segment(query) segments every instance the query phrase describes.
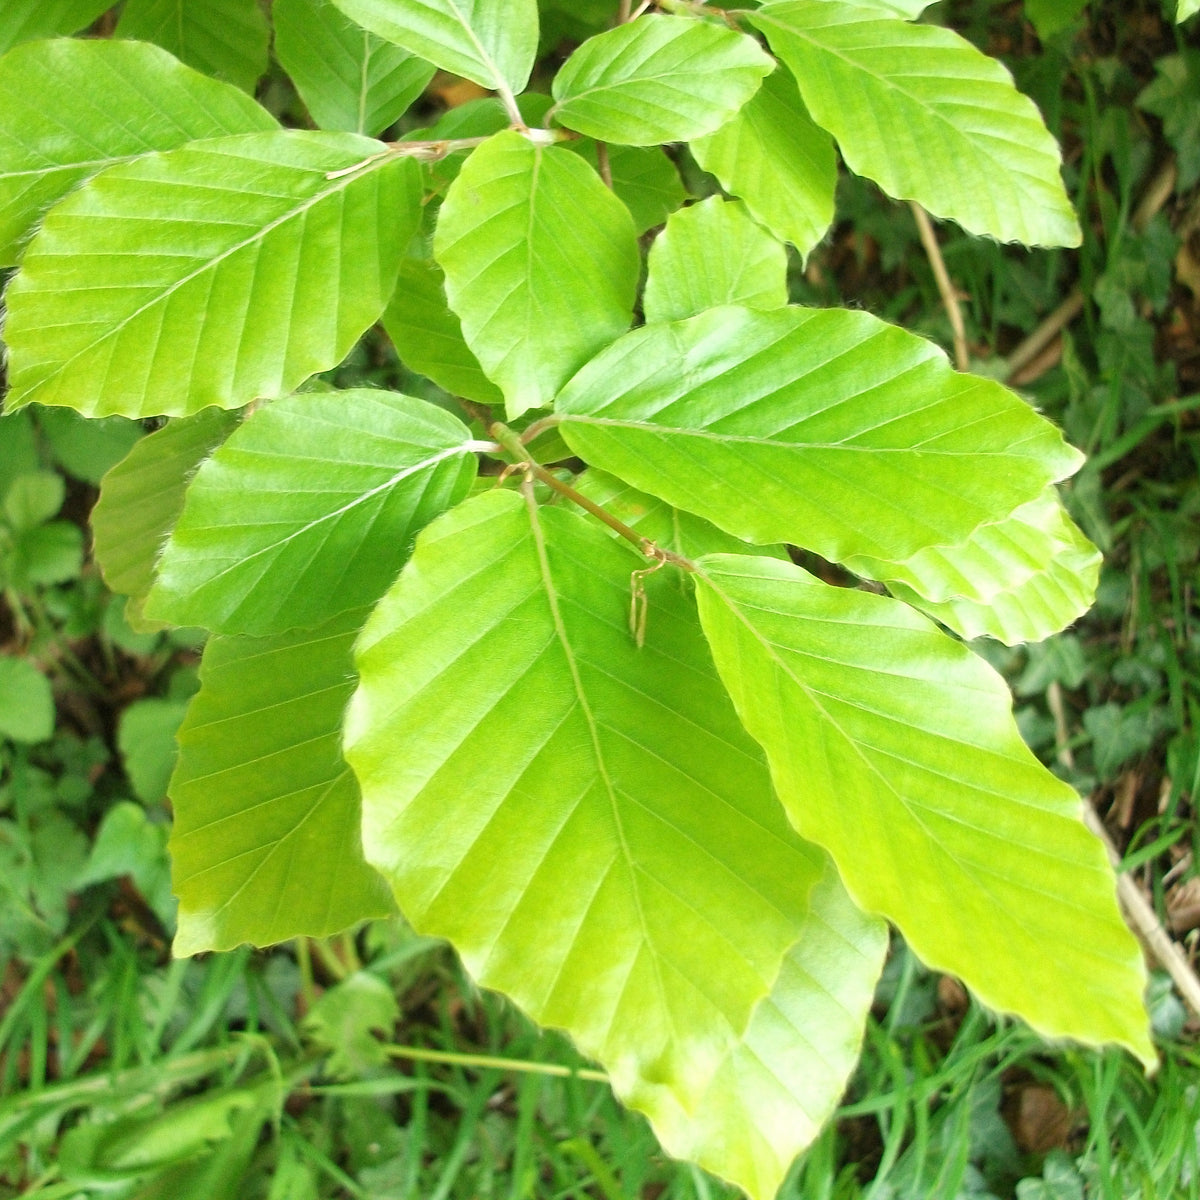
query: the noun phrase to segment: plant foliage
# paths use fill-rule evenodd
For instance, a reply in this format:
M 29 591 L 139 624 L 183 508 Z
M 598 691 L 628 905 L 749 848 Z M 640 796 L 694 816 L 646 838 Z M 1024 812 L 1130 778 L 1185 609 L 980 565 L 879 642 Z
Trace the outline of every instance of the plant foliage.
M 833 219 L 836 161 L 978 234 L 1030 244 L 1074 245 L 1080 237 L 1052 136 L 1005 70 L 948 29 L 913 22 L 921 4 L 778 0 L 741 14 L 676 1 L 583 39 L 558 72 L 539 62 L 536 0 L 276 0 L 276 51 L 318 129 L 285 129 L 246 95 L 265 68 L 265 32 L 255 3 L 128 2 L 111 41 L 28 39 L 83 28 L 96 5 L 1 16 L 0 251 L 17 267 L 6 290 L 7 407 L 62 406 L 89 417 L 168 418 L 106 475 L 94 518 L 97 558 L 137 629 L 198 625 L 211 633 L 171 785 L 178 954 L 329 933 L 397 906 L 421 933 L 450 939 L 477 981 L 507 994 L 603 1064 L 619 1097 L 648 1114 L 664 1146 L 767 1198 L 834 1108 L 856 1056 L 892 921 L 924 959 L 1047 1035 L 1123 1045 L 1151 1064 L 1139 950 L 1118 914 L 1105 852 L 1081 822 L 1079 798 L 1024 748 L 1000 676 L 953 634 L 1036 641 L 1074 621 L 1092 601 L 1098 558 L 1054 491 L 1082 460 L 1048 421 L 1000 383 L 956 372 L 932 344 L 864 313 L 789 305 L 786 244 L 807 255 Z M 313 384 L 381 319 L 424 396 Z M 437 67 L 495 93 L 396 141 L 378 138 L 416 99 Z M 785 546 L 877 582 L 865 591 L 796 565 Z M 729 194 L 704 196 L 705 184 L 662 145 L 683 143 Z M 57 509 L 34 498 L 9 522 L 33 530 Z M 46 715 L 31 701 L 17 730 L 33 737 Z

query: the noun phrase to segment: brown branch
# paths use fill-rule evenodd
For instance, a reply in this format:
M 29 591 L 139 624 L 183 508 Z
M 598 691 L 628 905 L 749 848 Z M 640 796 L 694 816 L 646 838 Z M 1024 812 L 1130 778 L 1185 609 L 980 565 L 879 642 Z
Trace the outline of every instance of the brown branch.
M 910 202 L 922 244 L 929 260 L 943 305 L 949 319 L 953 334 L 955 363 L 958 370 L 965 371 L 969 368 L 969 353 L 964 324 L 956 291 L 945 265 L 932 223 L 926 211 L 915 202 Z

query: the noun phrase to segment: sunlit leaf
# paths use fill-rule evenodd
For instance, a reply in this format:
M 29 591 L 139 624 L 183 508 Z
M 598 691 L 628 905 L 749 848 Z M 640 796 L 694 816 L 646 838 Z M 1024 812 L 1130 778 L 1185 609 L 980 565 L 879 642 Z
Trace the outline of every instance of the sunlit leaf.
M 672 214 L 651 247 L 643 303 L 646 322 L 682 320 L 719 305 L 737 304 L 752 308 L 781 308 L 787 304 L 787 256 L 783 245 L 750 218 L 741 204 L 712 197 Z
M 538 21 L 537 0 L 333 0 L 337 7 L 358 25 L 449 72 L 464 77 L 490 90 L 509 89 L 513 94 L 525 90 L 537 51 Z
M 629 327 L 639 270 L 636 234 L 628 212 L 581 157 L 561 148 L 536 145 L 516 131 L 497 134 L 474 151 L 448 192 L 440 214 L 434 244 L 435 255 L 445 274 L 450 307 L 460 316 L 464 337 L 489 377 L 502 388 L 510 417 L 550 403 L 558 389 L 591 355 Z
M 1079 224 L 1060 178 L 1060 153 L 1033 103 L 1015 89 L 1007 69 L 947 28 L 890 19 L 875 9 L 831 0 L 784 0 L 767 4 L 748 17 L 795 76 L 804 102 L 816 122 L 833 133 L 849 168 L 876 181 L 889 195 L 918 202 L 932 213 L 958 221 L 966 230 L 1024 244 L 1076 246 L 1082 240 Z
M 723 680 L 745 725 L 766 750 L 776 787 L 796 829 L 831 852 L 848 890 L 862 908 L 890 918 L 929 967 L 958 974 L 989 1006 L 1021 1015 L 1044 1035 L 1124 1044 L 1150 1065 L 1156 1060 L 1141 999 L 1146 974 L 1140 949 L 1117 911 L 1114 879 L 1103 845 L 1083 826 L 1079 795 L 1039 764 L 1019 737 L 1004 680 L 966 648 L 897 600 L 822 583 L 796 566 L 770 559 L 719 555 L 700 560 L 696 574 L 701 618 Z
M 563 436 L 583 459 L 747 541 L 799 544 L 837 562 L 858 553 L 899 562 L 923 547 L 959 543 L 983 523 L 999 520 L 1078 467 L 1082 457 L 1063 442 L 1060 432 L 1015 395 L 993 381 L 955 372 L 934 345 L 861 312 L 788 308 L 769 312 L 723 306 L 682 322 L 644 326 L 617 340 L 576 375 L 556 400 Z
M 0 59 L 0 266 L 16 263 L 20 245 L 44 210 L 104 167 L 151 151 L 172 149 L 191 140 L 278 128 L 268 112 L 236 88 L 198 74 L 153 45 L 93 39 L 56 39 L 22 46 Z
M 452 415 L 426 402 L 386 391 L 361 389 L 340 392 L 300 394 L 268 405 L 246 420 L 197 472 L 157 567 L 157 580 L 144 605 L 147 617 L 234 634 L 264 635 L 319 623 L 345 610 L 374 602 L 386 590 L 410 551 L 415 535 L 427 522 L 465 496 L 477 469 L 467 428 Z
M 171 848 L 174 888 L 181 902 L 174 951 L 178 956 L 233 947 L 244 941 L 264 945 L 300 935 L 329 936 L 360 920 L 387 915 L 391 908 L 384 883 L 363 861 L 359 831 L 359 790 L 340 753 L 342 717 L 354 683 L 350 648 L 365 614 L 350 611 L 317 630 L 260 639 L 215 636 L 208 642 L 201 668 L 201 687 L 179 732 L 180 758 L 168 789 L 175 814 Z
M 256 0 L 126 0 L 116 30 L 117 37 L 157 43 L 184 62 L 202 72 L 225 79 L 251 93 L 268 67 L 269 32 L 266 16 Z
M 317 125 L 321 128 L 353 132 L 374 136 L 391 125 L 425 89 L 434 74 L 434 66 L 350 22 L 330 0 L 274 0 L 272 11 L 276 53 Z
M 108 168 L 55 206 L 32 241 L 7 294 L 10 406 L 34 402 L 72 407 L 86 415 L 187 415 L 213 404 L 228 408 L 291 391 L 312 373 L 334 367 L 387 304 L 404 249 L 419 219 L 420 175 L 416 162 L 380 154 L 381 144 L 355 135 L 289 131 L 213 139 Z
M 553 79 L 554 121 L 599 140 L 632 145 L 651 145 L 703 136 L 727 122 L 754 93 L 773 64 L 754 40 L 737 31 L 689 17 L 654 14 L 589 38 L 574 52 Z
M 743 200 L 751 213 L 779 237 L 792 243 L 806 255 L 823 236 L 833 220 L 838 163 L 830 134 L 815 124 L 805 108 L 790 74 L 781 67 L 766 78 L 758 92 L 732 119 L 714 133 L 690 143 L 699 165 L 716 176 L 724 189 Z
M 627 627 L 632 572 L 646 561 L 569 511 L 534 508 L 512 492 L 493 491 L 466 502 L 424 531 L 411 562 L 371 617 L 355 653 L 362 682 L 347 715 L 346 753 L 364 790 L 364 851 L 390 882 L 401 910 L 420 932 L 450 939 L 479 983 L 508 993 L 541 1023 L 567 1028 L 583 1051 L 604 1063 L 620 1096 L 655 1119 L 683 1121 L 705 1094 L 803 927 L 820 863 L 787 829 L 756 748 L 741 729 L 711 667 L 691 599 L 658 572 L 644 579 L 650 618 L 641 649 Z

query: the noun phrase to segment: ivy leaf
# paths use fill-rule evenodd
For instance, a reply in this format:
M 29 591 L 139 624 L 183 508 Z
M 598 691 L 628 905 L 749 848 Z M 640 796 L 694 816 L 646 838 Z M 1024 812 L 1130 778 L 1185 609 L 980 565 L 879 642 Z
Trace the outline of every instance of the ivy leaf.
M 231 948 L 245 941 L 262 946 L 299 935 L 326 937 L 364 919 L 389 915 L 391 908 L 383 881 L 363 861 L 359 833 L 360 803 L 358 788 L 340 753 L 341 723 L 354 683 L 350 648 L 366 614 L 352 610 L 316 630 L 260 639 L 215 636 L 208 641 L 201 666 L 201 689 L 193 699 L 179 733 L 180 757 L 169 788 L 174 814 L 171 848 L 174 886 L 181 903 L 174 952 L 179 956 Z
M 795 76 L 803 99 L 814 120 L 833 134 L 850 169 L 877 182 L 889 195 L 918 202 L 936 216 L 954 219 L 971 232 L 1032 245 L 1079 246 L 1082 232 L 1059 175 L 1061 155 L 1032 101 L 1017 91 L 1007 70 L 949 29 L 885 18 L 875 10 L 833 0 L 784 0 L 768 4 L 748 17 Z
M 636 235 L 628 211 L 580 157 L 564 149 L 536 145 L 517 132 L 502 132 L 475 149 L 450 188 L 440 214 L 434 242 L 435 256 L 444 271 L 449 304 L 461 319 L 464 337 L 488 375 L 504 392 L 509 417 L 549 404 L 564 382 L 597 351 L 629 327 L 640 267 Z
M 690 144 L 700 167 L 716 176 L 725 190 L 741 198 L 754 216 L 779 237 L 793 243 L 805 256 L 817 243 L 833 221 L 837 170 L 836 154 L 830 135 L 812 120 L 789 73 L 781 68 L 769 75 L 753 98 L 719 130 Z
M 503 403 L 503 395 L 485 374 L 463 338 L 461 322 L 446 300 L 444 275 L 435 262 L 408 258 L 402 263 L 395 292 L 382 318 L 382 323 L 403 362 L 410 368 L 426 376 L 450 394 L 490 405 Z
M 929 547 L 902 563 L 884 563 L 864 557 L 852 557 L 845 564 L 858 573 L 886 582 L 895 597 L 907 601 L 968 639 L 988 634 L 1010 645 L 1040 640 L 1062 629 L 1087 611 L 1095 597 L 1102 555 L 1070 519 L 1051 486 L 1037 499 L 1019 508 L 1003 521 L 979 527 L 964 544 L 952 547 Z
M 489 90 L 523 92 L 536 56 L 539 30 L 537 0 L 333 0 L 336 5 L 356 24 L 453 74 L 464 77 Z
M 3 10 L 0 14 L 0 54 L 22 42 L 73 34 L 89 26 L 103 12 L 111 6 L 111 0 L 5 0 Z
M 557 103 L 551 114 L 559 124 L 603 141 L 644 146 L 693 138 L 710 133 L 730 119 L 753 95 L 773 63 L 753 39 L 737 31 L 688 17 L 658 15 L 645 17 L 591 37 L 574 52 L 556 75 L 551 88 Z
M 886 923 L 861 911 L 846 893 L 834 865 L 826 859 L 824 874 L 812 894 L 802 934 L 786 957 L 770 994 L 757 1007 L 745 1034 L 725 1059 L 690 1120 L 675 1125 L 660 1119 L 655 1129 L 665 1149 L 677 1157 L 690 1159 L 737 1183 L 750 1197 L 774 1198 L 795 1156 L 809 1146 L 834 1111 L 858 1059 L 868 1015 L 889 942 Z
M 276 53 L 318 127 L 375 136 L 392 124 L 418 98 L 434 75 L 433 65 L 351 23 L 330 0 L 275 0 L 272 8 Z
M 713 671 L 690 599 L 659 572 L 644 579 L 650 614 L 646 643 L 639 649 L 628 628 L 631 574 L 646 562 L 570 511 L 536 508 L 511 492 L 494 490 L 465 502 L 422 533 L 412 560 L 372 615 L 355 650 L 361 685 L 347 713 L 345 752 L 363 788 L 364 851 L 391 885 L 400 908 L 419 932 L 450 939 L 479 983 L 508 993 L 538 1021 L 567 1029 L 585 1053 L 603 1062 L 620 1097 L 655 1120 L 682 1121 L 705 1093 L 802 930 L 820 862 L 787 828 L 757 749 L 743 732 Z
M 148 632 L 162 627 L 162 623 L 145 619 L 142 606 L 155 580 L 154 568 L 167 537 L 183 509 L 186 486 L 199 465 L 223 441 L 238 423 L 239 414 L 209 408 L 189 418 L 176 419 L 138 442 L 126 457 L 103 477 L 98 500 L 92 512 L 93 555 L 110 590 L 129 597 L 124 615 L 136 632 Z
M 742 204 L 714 196 L 672 214 L 650 248 L 643 304 L 646 322 L 682 320 L 723 304 L 736 304 L 751 308 L 783 308 L 787 303 L 787 258 L 784 246 L 750 218 Z
M 257 0 L 170 0 L 126 0 L 116 28 L 116 37 L 156 43 L 187 64 L 206 74 L 222 78 L 251 93 L 268 66 L 269 29 L 265 15 Z
M 886 597 L 826 585 L 788 562 L 721 554 L 699 560 L 696 573 L 701 619 L 720 672 L 743 722 L 767 752 L 778 794 L 799 833 L 829 850 L 851 895 L 863 909 L 889 917 L 929 967 L 958 974 L 990 1007 L 1019 1014 L 1044 1035 L 1124 1044 L 1150 1066 L 1156 1062 L 1141 997 L 1146 978 L 1141 953 L 1117 910 L 1114 879 L 1103 846 L 1082 824 L 1079 796 L 1039 764 L 1019 737 L 1006 684 L 989 666 L 907 606 Z M 1053 986 L 1064 975 L 1079 982 L 1074 989 Z
M 689 512 L 674 508 L 657 498 L 631 487 L 616 477 L 590 467 L 575 480 L 573 486 L 657 546 L 687 558 L 713 553 L 767 553 L 787 558 L 785 546 L 753 547 Z
M 361 389 L 341 392 L 300 394 L 268 405 L 246 420 L 197 472 L 158 565 L 157 578 L 144 606 L 147 617 L 232 634 L 265 635 L 316 624 L 346 610 L 374 602 L 382 595 L 406 559 L 418 529 L 466 495 L 477 468 L 468 429 L 452 415 L 428 403 L 398 393 Z
M 59 39 L 26 44 L 0 59 L 0 266 L 15 264 L 22 242 L 46 208 L 73 190 L 80 182 L 112 164 L 156 150 L 170 150 L 191 140 L 279 128 L 268 112 L 239 90 L 195 72 L 153 45 L 93 39 Z
M 961 543 L 981 524 L 1001 519 L 1077 468 L 1083 457 L 1063 442 L 1060 432 L 1018 397 L 992 381 L 955 372 L 934 345 L 861 312 L 794 308 L 766 312 L 725 306 L 682 322 L 645 326 L 611 344 L 575 376 L 556 401 L 564 439 L 585 460 L 674 505 L 704 517 L 744 541 L 799 544 L 837 562 L 857 553 L 900 562 L 925 546 Z
M 10 407 L 33 402 L 71 407 L 86 415 L 186 415 L 211 405 L 234 409 L 258 397 L 290 392 L 311 374 L 337 365 L 391 296 L 401 257 L 420 217 L 420 167 L 410 160 L 380 155 L 380 143 L 352 135 L 289 131 L 213 139 L 108 168 L 49 212 L 7 293 Z

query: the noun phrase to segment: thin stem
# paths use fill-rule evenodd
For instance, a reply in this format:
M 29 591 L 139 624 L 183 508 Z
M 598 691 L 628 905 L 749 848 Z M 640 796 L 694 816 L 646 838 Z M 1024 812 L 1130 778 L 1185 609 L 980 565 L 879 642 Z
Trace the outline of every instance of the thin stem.
M 511 90 L 505 85 L 502 84 L 496 88 L 496 93 L 502 102 L 514 128 L 524 131 L 528 128 L 520 111 L 515 97 Z
M 613 185 L 613 180 L 608 147 L 607 143 L 600 141 L 596 143 L 597 149 L 597 161 L 598 173 L 607 187 L 612 191 Z
M 576 1078 L 594 1082 L 609 1083 L 608 1075 L 604 1072 L 586 1068 L 574 1068 L 555 1064 L 493 1056 L 432 1050 L 421 1047 L 402 1045 L 388 1045 L 384 1048 L 391 1057 L 423 1062 L 463 1066 L 482 1070 L 493 1069 L 566 1078 Z
M 925 210 L 913 201 L 910 206 L 915 218 L 920 238 L 932 268 L 942 302 L 949 319 L 953 333 L 955 363 L 958 370 L 967 371 L 970 362 L 964 323 L 956 292 L 946 267 L 931 220 Z
M 684 557 L 658 547 L 653 541 L 638 533 L 598 504 L 559 479 L 531 458 L 519 435 L 498 421 L 491 426 L 489 433 L 512 457 L 514 462 L 540 481 L 586 510 L 636 547 L 646 557 L 670 563 L 685 570 L 694 571 L 694 564 Z M 540 422 L 544 427 L 553 422 Z

